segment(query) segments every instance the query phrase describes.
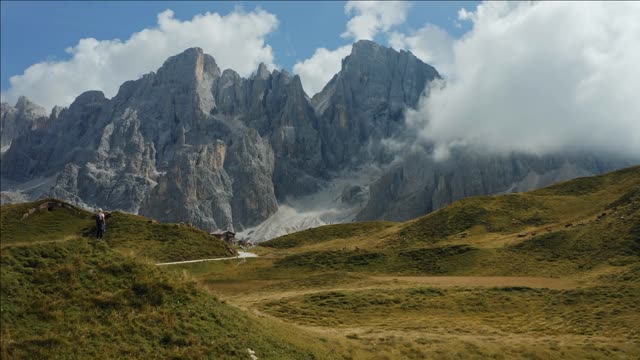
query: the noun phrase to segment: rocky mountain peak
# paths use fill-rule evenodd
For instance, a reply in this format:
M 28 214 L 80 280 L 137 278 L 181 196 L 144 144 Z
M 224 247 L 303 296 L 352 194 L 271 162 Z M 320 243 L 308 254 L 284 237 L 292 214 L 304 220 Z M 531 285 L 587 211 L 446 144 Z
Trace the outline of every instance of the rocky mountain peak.
M 206 78 L 215 78 L 220 76 L 221 71 L 214 59 L 211 55 L 207 54 L 199 47 L 193 47 L 186 50 L 179 54 L 169 57 L 163 64 L 157 73 L 159 79 L 171 82 L 177 82 L 182 83 L 186 81 L 189 82 L 194 80 L 201 81 Z
M 87 91 L 79 95 L 70 106 L 70 109 L 73 109 L 77 107 L 84 107 L 84 106 L 96 103 L 102 104 L 107 100 L 103 92 L 96 90 L 90 90 L 92 91 Z
M 278 69 L 274 69 L 271 76 L 281 78 L 285 83 L 289 83 L 293 78 L 291 74 L 287 71 L 283 69 L 279 70 Z
M 381 144 L 381 140 L 399 135 L 404 128 L 403 117 L 406 108 L 415 107 L 428 82 L 440 77 L 437 71 L 408 52 L 401 52 L 379 45 L 372 41 L 360 40 L 353 45 L 351 54 L 343 59 L 340 72 L 325 86 L 321 92 L 313 96 L 312 101 L 316 114 L 321 118 L 319 124 L 329 124 L 320 131 L 325 139 L 323 153 L 329 168 L 334 169 L 356 166 L 373 160 L 385 162 L 389 155 Z
M 353 44 L 352 49 L 352 55 L 360 55 L 369 54 L 376 51 L 382 51 L 389 50 L 389 48 L 384 47 L 371 40 L 359 40 Z
M 287 78 L 290 80 L 289 87 L 289 94 L 292 96 L 301 96 L 307 99 L 308 99 L 302 85 L 300 77 L 296 75 L 292 78 Z
M 7 151 L 15 138 L 30 132 L 30 130 L 39 129 L 47 126 L 47 122 L 48 116 L 46 110 L 42 107 L 32 102 L 24 96 L 20 96 L 14 107 L 7 103 L 2 103 L 0 107 L 0 153 Z
M 64 109 L 65 108 L 57 105 L 53 107 L 49 117 L 54 120 L 58 118 Z
M 258 67 L 256 73 L 253 78 L 256 79 L 266 80 L 267 79 L 271 76 L 271 74 L 264 63 L 261 62 Z
M 40 116 L 47 116 L 46 110 L 42 107 L 34 103 L 24 96 L 20 96 L 16 103 L 15 107 L 17 111 L 25 113 L 29 113 L 30 115 L 35 117 Z

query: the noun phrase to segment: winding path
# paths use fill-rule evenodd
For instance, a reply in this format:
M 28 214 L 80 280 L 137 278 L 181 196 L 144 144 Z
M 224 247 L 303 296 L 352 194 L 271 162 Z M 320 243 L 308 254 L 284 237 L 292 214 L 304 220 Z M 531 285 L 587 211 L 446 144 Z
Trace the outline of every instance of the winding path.
M 157 266 L 172 265 L 184 264 L 202 262 L 211 261 L 234 260 L 232 259 L 249 258 L 258 257 L 258 255 L 250 252 L 238 251 L 238 255 L 234 257 L 213 258 L 207 259 L 202 259 L 182 261 L 173 262 L 159 263 L 156 264 Z

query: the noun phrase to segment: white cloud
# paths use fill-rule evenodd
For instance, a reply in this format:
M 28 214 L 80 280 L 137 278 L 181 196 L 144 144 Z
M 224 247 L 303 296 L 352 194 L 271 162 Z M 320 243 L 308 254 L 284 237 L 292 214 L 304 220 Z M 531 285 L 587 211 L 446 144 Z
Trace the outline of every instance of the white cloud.
M 458 12 L 458 20 L 464 21 L 473 20 L 474 18 L 474 13 L 472 12 L 467 11 L 465 8 L 461 8 Z
M 389 39 L 389 45 L 398 50 L 402 49 L 411 51 L 417 57 L 423 61 L 435 67 L 441 75 L 448 77 L 452 71 L 453 57 L 453 47 L 454 39 L 444 30 L 436 25 L 426 24 L 424 27 L 408 35 L 397 32 L 391 32 Z
M 238 10 L 223 16 L 216 13 L 207 13 L 194 16 L 191 20 L 183 21 L 174 18 L 174 14 L 170 9 L 158 14 L 158 27 L 149 28 L 133 34 L 124 42 L 117 39 L 100 41 L 93 38 L 81 39 L 76 46 L 66 49 L 72 58 L 64 61 L 47 61 L 35 64 L 26 69 L 24 74 L 11 77 L 9 90 L 2 94 L 2 100 L 13 103 L 22 94 L 35 102 L 49 108 L 55 105 L 69 105 L 79 93 L 89 90 L 102 90 L 108 98 L 115 95 L 121 83 L 138 77 L 160 67 L 169 56 L 177 54 L 190 47 L 201 47 L 206 53 L 211 54 L 222 69 L 232 68 L 245 77 L 255 70 L 261 61 L 274 68 L 274 57 L 271 47 L 265 43 L 265 37 L 277 28 L 278 21 L 275 15 L 259 9 L 252 12 L 244 12 Z
M 589 150 L 640 156 L 640 102 L 637 97 L 640 92 L 640 20 L 640 3 L 572 2 L 490 2 L 479 5 L 475 12 L 461 14 L 460 19 L 472 19 L 473 29 L 454 44 L 453 78 L 442 88 L 434 88 L 428 98 L 423 99 L 417 111 L 408 113 L 407 124 L 420 124 L 422 136 L 435 142 L 441 154 L 452 146 L 464 145 L 501 153 L 516 151 L 543 154 L 566 150 Z
M 293 71 L 300 76 L 303 87 L 308 95 L 312 96 L 322 90 L 322 89 L 334 75 L 340 71 L 342 59 L 350 54 L 351 50 L 351 45 L 347 45 L 332 51 L 325 48 L 318 48 L 311 57 L 301 62 L 296 63 L 293 68 Z
M 344 8 L 347 15 L 355 15 L 347 22 L 347 29 L 341 36 L 345 38 L 352 38 L 355 40 L 373 40 L 375 36 L 378 32 L 387 32 L 393 26 L 401 24 L 405 21 L 410 5 L 409 3 L 402 1 L 348 1 Z

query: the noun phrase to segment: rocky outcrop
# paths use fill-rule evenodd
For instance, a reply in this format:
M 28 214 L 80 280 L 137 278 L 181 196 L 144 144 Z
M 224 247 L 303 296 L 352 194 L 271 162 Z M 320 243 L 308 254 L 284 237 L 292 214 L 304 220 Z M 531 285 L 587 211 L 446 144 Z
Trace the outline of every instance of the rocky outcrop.
M 13 140 L 18 137 L 25 134 L 30 130 L 41 129 L 49 126 L 49 117 L 47 117 L 45 109 L 33 103 L 23 96 L 21 96 L 14 107 L 6 103 L 0 103 L 0 147 L 3 153 L 9 148 Z M 57 117 L 55 111 L 51 115 L 52 120 Z
M 272 181 L 274 168 L 274 155 L 268 141 L 261 138 L 256 130 L 248 129 L 235 140 L 229 150 L 229 155 L 227 161 L 227 168 L 233 180 L 232 188 L 234 195 L 231 204 L 232 213 L 238 228 L 243 229 L 258 224 L 266 219 L 277 210 L 277 202 L 275 196 L 274 185 Z
M 267 139 L 273 151 L 275 159 L 274 182 L 275 194 L 281 199 L 313 192 L 319 188 L 319 178 L 326 174 L 320 151 L 320 139 L 318 134 L 316 117 L 312 107 L 303 89 L 298 76 L 292 76 L 285 71 L 275 70 L 270 74 L 262 63 L 255 75 L 248 79 L 243 79 L 232 70 L 225 70 L 220 78 L 214 85 L 213 94 L 217 105 L 213 110 L 214 114 L 238 121 L 246 126 L 257 130 L 260 137 Z
M 185 145 L 176 152 L 176 160 L 166 172 L 159 176 L 157 184 L 146 198 L 141 207 L 140 213 L 162 221 L 185 222 L 206 229 L 233 229 L 233 218 L 231 204 L 233 197 L 233 182 L 223 167 L 226 154 L 226 144 L 220 140 L 212 144 L 206 144 L 195 146 Z

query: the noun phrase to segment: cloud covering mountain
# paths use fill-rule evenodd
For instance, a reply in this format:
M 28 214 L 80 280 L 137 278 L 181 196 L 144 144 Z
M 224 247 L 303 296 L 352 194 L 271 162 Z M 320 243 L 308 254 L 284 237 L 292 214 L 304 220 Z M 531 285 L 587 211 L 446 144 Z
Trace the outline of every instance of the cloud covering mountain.
M 452 147 L 470 146 L 478 150 L 496 153 L 522 152 L 539 155 L 562 151 L 590 150 L 635 156 L 640 156 L 640 103 L 636 100 L 640 89 L 640 2 L 613 3 L 595 2 L 584 3 L 568 2 L 489 2 L 481 4 L 474 12 L 460 11 L 460 20 L 473 21 L 473 29 L 461 39 L 452 42 L 453 59 L 446 83 L 432 88 L 429 97 L 423 98 L 417 110 L 408 112 L 407 120 L 423 138 L 435 143 L 438 155 L 445 156 Z M 426 52 L 418 46 L 426 42 L 414 40 L 415 46 L 409 46 L 419 57 Z

